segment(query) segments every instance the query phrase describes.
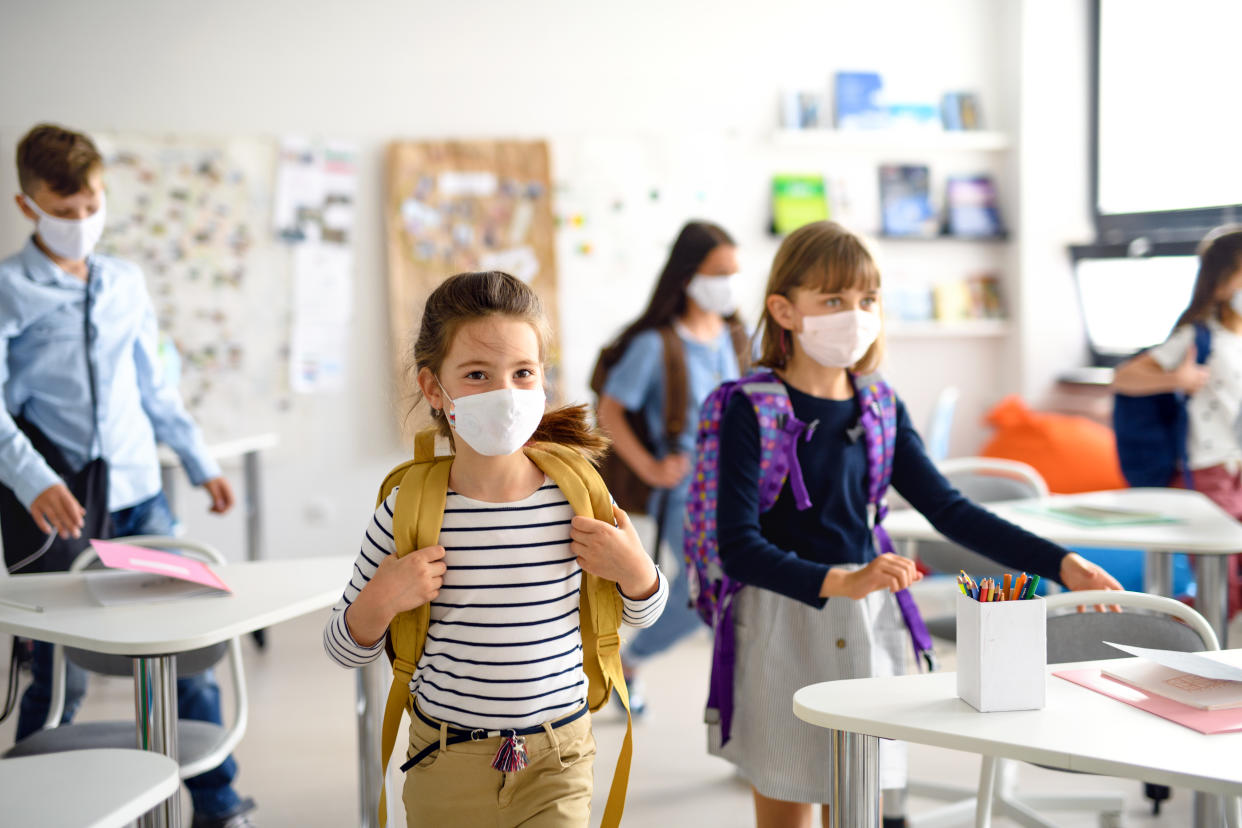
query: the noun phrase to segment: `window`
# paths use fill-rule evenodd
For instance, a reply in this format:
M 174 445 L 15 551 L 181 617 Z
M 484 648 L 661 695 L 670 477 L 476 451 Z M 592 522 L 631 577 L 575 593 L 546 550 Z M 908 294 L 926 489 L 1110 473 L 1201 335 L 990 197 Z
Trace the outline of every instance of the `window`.
M 1094 5 L 1093 204 L 1098 239 L 1104 243 L 1123 243 L 1141 235 L 1157 241 L 1198 240 L 1212 227 L 1242 219 L 1242 108 L 1238 104 L 1237 40 L 1242 29 L 1242 3 L 1237 0 L 1096 0 Z

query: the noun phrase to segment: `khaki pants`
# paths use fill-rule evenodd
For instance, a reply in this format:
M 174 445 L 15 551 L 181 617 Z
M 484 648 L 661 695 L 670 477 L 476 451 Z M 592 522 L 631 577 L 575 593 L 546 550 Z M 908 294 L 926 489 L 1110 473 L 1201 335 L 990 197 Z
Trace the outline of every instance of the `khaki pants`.
M 415 716 L 411 718 L 409 759 L 433 742 L 440 742 L 440 748 L 406 773 L 403 795 L 408 828 L 585 828 L 589 822 L 596 745 L 591 727 L 590 713 L 556 730 L 545 724 L 545 732 L 524 737 L 530 764 L 520 772 L 504 773 L 490 767 L 504 736 L 445 746 L 446 724 L 436 729 Z

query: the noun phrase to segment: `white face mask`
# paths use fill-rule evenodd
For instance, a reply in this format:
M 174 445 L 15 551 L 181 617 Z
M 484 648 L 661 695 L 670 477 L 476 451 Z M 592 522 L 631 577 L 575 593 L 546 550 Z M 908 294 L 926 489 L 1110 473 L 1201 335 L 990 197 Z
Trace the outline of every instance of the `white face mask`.
M 544 414 L 546 399 L 543 389 L 523 389 L 505 388 L 452 399 L 437 380 L 443 393 L 454 408 L 451 412 L 446 408 L 445 413 L 456 434 L 478 453 L 485 456 L 499 456 L 512 454 L 526 444 L 537 428 Z
M 1233 311 L 1241 315 L 1242 315 L 1242 291 L 1237 291 L 1232 294 L 1229 300 L 1229 303 Z
M 101 194 L 99 207 L 94 214 L 83 219 L 67 219 L 51 216 L 43 210 L 28 196 L 24 197 L 26 204 L 39 216 L 36 232 L 40 239 L 52 253 L 66 260 L 77 261 L 84 259 L 92 252 L 102 235 L 106 219 L 106 198 Z
M 881 319 L 877 313 L 857 310 L 803 317 L 803 330 L 797 334 L 799 344 L 811 359 L 826 367 L 848 368 L 858 362 L 876 340 L 881 328 Z
M 737 309 L 732 287 L 732 276 L 711 276 L 703 274 L 696 274 L 687 285 L 685 294 L 704 310 L 726 317 Z

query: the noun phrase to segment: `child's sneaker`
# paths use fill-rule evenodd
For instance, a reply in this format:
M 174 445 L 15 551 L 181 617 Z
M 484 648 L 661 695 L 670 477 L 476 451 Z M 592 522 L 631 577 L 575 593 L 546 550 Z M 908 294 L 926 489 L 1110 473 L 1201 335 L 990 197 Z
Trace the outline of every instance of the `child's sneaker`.
M 237 810 L 227 816 L 213 817 L 202 816 L 196 813 L 193 819 L 191 828 L 257 828 L 257 824 L 250 817 L 257 805 L 252 798 L 247 798 L 241 801 Z

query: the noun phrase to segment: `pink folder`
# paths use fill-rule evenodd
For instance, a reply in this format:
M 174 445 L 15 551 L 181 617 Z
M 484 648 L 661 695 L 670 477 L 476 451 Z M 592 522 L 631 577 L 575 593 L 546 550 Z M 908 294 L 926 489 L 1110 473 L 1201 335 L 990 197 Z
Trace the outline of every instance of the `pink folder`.
M 1210 711 L 1194 707 L 1143 691 L 1129 685 L 1102 676 L 1099 669 L 1081 669 L 1053 672 L 1056 676 L 1205 734 L 1227 733 L 1242 730 L 1242 708 L 1223 709 Z
M 203 562 L 164 551 L 93 539 L 91 544 L 104 564 L 111 568 L 153 573 L 203 585 L 231 593 L 231 589 Z

